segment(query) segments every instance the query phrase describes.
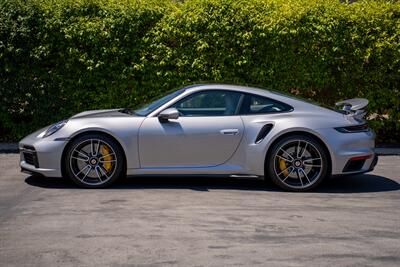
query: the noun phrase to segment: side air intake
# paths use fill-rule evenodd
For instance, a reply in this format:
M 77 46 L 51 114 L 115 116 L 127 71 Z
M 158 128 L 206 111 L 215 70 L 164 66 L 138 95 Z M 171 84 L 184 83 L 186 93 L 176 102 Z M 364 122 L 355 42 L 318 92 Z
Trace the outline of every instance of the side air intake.
M 273 124 L 267 124 L 263 126 L 260 131 L 256 138 L 255 143 L 257 144 L 261 142 L 267 135 L 271 130 L 273 128 Z

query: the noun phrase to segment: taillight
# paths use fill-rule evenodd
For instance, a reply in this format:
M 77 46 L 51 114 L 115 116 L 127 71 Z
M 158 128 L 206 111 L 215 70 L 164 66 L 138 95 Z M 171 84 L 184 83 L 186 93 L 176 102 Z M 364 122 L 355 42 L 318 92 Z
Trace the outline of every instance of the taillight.
M 364 124 L 357 125 L 342 127 L 337 127 L 334 129 L 342 133 L 353 133 L 362 132 L 366 132 L 370 131 L 370 129 L 366 123 Z

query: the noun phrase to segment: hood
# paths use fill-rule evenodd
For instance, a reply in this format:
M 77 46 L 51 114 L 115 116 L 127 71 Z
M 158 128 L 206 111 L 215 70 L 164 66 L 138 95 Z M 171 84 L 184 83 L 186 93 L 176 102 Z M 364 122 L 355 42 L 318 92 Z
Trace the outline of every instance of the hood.
M 85 111 L 72 116 L 71 119 L 74 118 L 80 118 L 99 117 L 121 117 L 134 116 L 126 112 L 122 112 L 125 110 L 121 108 L 117 108 L 119 109 L 111 109 L 95 110 Z

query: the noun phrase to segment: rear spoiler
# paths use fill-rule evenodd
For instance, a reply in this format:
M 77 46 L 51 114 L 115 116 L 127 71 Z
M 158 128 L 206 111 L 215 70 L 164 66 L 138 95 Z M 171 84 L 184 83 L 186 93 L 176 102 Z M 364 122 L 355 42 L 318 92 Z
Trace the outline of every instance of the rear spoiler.
M 357 119 L 361 119 L 366 115 L 366 111 L 363 109 L 368 105 L 369 101 L 367 99 L 361 98 L 356 98 L 352 99 L 349 99 L 341 101 L 336 103 L 336 106 L 341 107 L 341 111 L 346 115 L 353 117 Z

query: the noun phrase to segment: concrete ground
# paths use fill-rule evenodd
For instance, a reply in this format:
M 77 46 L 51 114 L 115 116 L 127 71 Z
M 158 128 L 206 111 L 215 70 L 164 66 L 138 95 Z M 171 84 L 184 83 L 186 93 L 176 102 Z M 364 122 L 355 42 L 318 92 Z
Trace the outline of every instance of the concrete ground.
M 99 190 L 78 189 L 66 179 L 31 177 L 18 171 L 18 154 L 0 154 L 0 266 L 199 266 L 223 266 L 230 265 L 265 266 L 400 266 L 400 156 L 382 156 L 374 172 L 363 175 L 340 178 L 328 181 L 315 193 L 289 193 L 280 191 L 270 183 L 265 184 L 258 180 L 215 178 L 131 178 L 121 181 L 111 189 Z

